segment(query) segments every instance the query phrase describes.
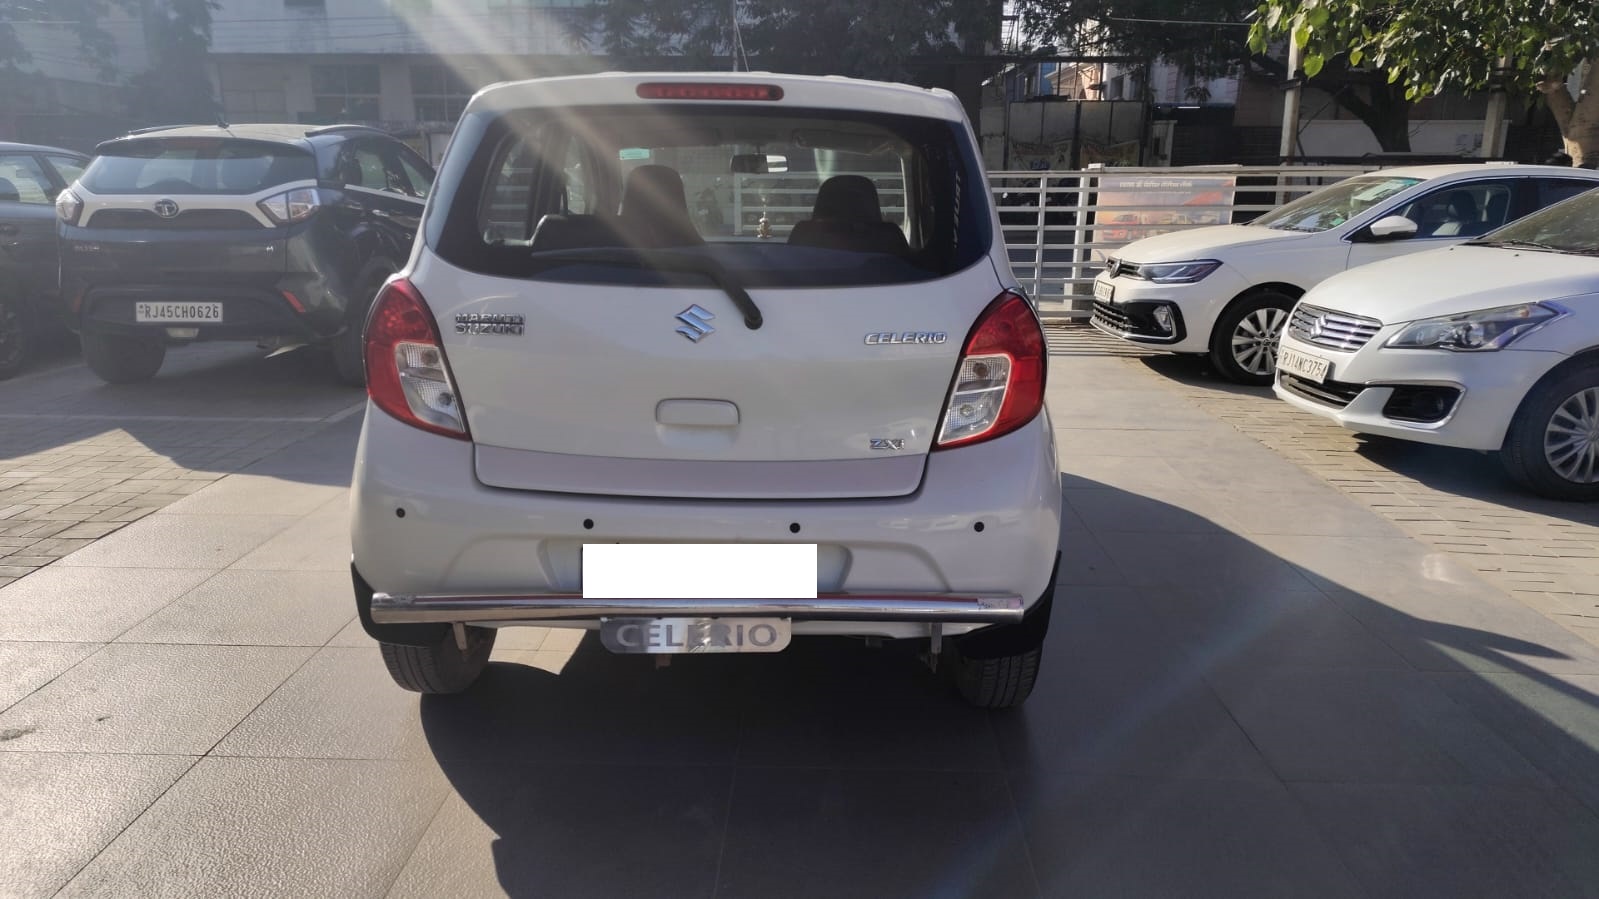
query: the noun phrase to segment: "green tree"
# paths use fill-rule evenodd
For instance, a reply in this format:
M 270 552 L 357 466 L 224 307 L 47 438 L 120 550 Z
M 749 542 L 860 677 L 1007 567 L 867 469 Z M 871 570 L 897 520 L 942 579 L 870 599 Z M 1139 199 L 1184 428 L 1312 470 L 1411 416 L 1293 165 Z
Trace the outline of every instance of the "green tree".
M 1235 73 L 1246 77 L 1267 77 L 1279 83 L 1291 76 L 1282 60 L 1265 52 L 1265 44 L 1251 48 L 1248 19 L 1260 0 L 1016 0 L 1015 7 L 1024 33 L 1036 41 L 1079 55 L 1124 55 L 1142 59 L 1160 59 L 1206 78 Z M 1385 152 L 1409 151 L 1409 114 L 1413 103 L 1401 87 L 1394 87 L 1383 71 L 1360 70 L 1340 63 L 1313 72 L 1309 84 L 1326 92 L 1336 104 L 1366 124 Z
M 998 36 L 999 8 L 995 0 L 818 0 L 809 3 L 776 0 L 598 0 L 590 22 L 599 28 L 605 50 L 616 57 L 680 57 L 689 65 L 712 66 L 736 56 L 735 34 L 752 67 L 769 70 L 911 81 L 915 57 L 957 53 Z M 738 28 L 732 24 L 736 9 Z
M 1405 4 L 1370 0 L 1265 0 L 1251 34 L 1252 45 L 1260 50 L 1274 37 L 1286 35 L 1304 49 L 1303 67 L 1310 76 L 1337 59 L 1357 67 L 1365 62 L 1387 70 L 1389 80 L 1411 100 L 1447 89 L 1470 91 L 1501 85 L 1510 91 L 1541 92 L 1562 132 L 1566 149 L 1578 166 L 1599 167 L 1599 7 L 1589 0 L 1406 0 Z M 1574 97 L 1565 82 L 1585 64 L 1586 69 L 1578 95 Z

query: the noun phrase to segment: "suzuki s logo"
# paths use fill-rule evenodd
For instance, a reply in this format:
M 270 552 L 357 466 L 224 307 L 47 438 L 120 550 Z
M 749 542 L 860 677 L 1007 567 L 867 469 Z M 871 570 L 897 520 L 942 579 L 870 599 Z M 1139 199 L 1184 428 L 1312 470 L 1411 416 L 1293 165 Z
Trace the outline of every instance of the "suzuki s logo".
M 677 315 L 676 319 L 683 323 L 681 327 L 675 328 L 676 332 L 695 343 L 714 332 L 715 328 L 709 324 L 709 320 L 714 319 L 714 315 L 696 304 L 690 307 Z
M 1312 339 L 1322 337 L 1325 331 L 1326 319 L 1324 316 L 1315 316 L 1312 320 L 1309 330 L 1309 335 Z
M 162 199 L 155 202 L 153 209 L 155 213 L 162 218 L 169 219 L 176 217 L 180 210 L 178 205 L 173 199 Z

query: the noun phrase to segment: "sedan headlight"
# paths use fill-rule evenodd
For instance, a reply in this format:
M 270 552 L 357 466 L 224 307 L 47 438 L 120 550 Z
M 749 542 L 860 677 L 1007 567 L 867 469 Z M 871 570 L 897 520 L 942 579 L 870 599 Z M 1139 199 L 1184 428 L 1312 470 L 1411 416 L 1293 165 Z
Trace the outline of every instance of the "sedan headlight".
M 1470 352 L 1499 350 L 1547 323 L 1568 314 L 1568 310 L 1556 304 L 1544 302 L 1500 307 L 1456 315 L 1416 320 L 1387 341 L 1385 347 L 1412 349 L 1439 349 Z
M 1133 266 L 1124 266 L 1123 270 L 1134 277 L 1141 278 L 1156 283 L 1193 283 L 1201 280 L 1219 268 L 1223 264 L 1217 260 L 1195 260 L 1169 263 L 1152 263 Z

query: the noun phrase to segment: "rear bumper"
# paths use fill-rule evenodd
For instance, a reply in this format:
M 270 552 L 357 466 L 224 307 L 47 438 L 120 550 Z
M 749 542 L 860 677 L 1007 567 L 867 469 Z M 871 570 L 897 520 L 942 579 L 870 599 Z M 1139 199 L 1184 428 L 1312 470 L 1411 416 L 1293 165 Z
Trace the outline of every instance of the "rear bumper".
M 95 287 L 83 292 L 78 330 L 131 336 L 165 334 L 168 328 L 195 328 L 197 340 L 249 340 L 267 337 L 288 337 L 315 341 L 335 334 L 340 322 L 308 314 L 307 285 L 297 283 L 292 286 L 235 286 L 215 284 L 156 285 L 142 284 Z M 219 323 L 153 323 L 136 321 L 135 308 L 139 302 L 220 302 L 223 306 L 223 320 Z
M 461 623 L 499 624 L 622 617 L 779 617 L 797 620 L 858 621 L 893 621 L 995 624 L 1021 621 L 1027 607 L 1019 594 L 830 594 L 811 599 L 780 600 L 706 599 L 682 600 L 653 600 L 589 599 L 573 594 L 483 595 L 459 594 L 399 595 L 376 593 L 371 600 L 371 619 L 378 624 Z

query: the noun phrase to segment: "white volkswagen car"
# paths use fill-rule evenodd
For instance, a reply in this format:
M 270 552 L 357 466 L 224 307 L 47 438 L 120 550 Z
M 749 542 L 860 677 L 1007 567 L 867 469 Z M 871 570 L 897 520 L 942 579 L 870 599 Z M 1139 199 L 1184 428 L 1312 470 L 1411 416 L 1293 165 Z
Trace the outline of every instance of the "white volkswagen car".
M 1118 250 L 1096 281 L 1092 323 L 1101 330 L 1138 344 L 1179 353 L 1208 354 L 1217 373 L 1239 383 L 1269 384 L 1275 367 L 1277 341 L 1292 305 L 1309 289 L 1331 275 L 1372 262 L 1469 240 L 1517 218 L 1599 185 L 1599 172 L 1561 167 L 1459 164 L 1397 168 L 1350 178 L 1298 199 L 1246 225 L 1226 225 L 1179 231 L 1140 240 Z
M 969 701 L 992 708 L 1020 703 L 1033 687 L 1052 603 L 1061 507 L 1055 442 L 1044 404 L 1046 349 L 1036 311 L 1011 274 L 972 131 L 957 100 L 947 92 L 840 79 L 766 75 L 607 74 L 498 85 L 475 96 L 455 132 L 411 259 L 377 298 L 365 332 L 370 397 L 353 482 L 353 564 L 359 614 L 400 686 L 423 692 L 458 692 L 479 676 L 500 626 L 535 625 L 593 629 L 612 653 L 773 652 L 808 634 L 920 640 Z
M 1293 311 L 1280 350 L 1275 394 L 1290 403 L 1356 431 L 1446 446 L 1497 452 L 1511 477 L 1542 495 L 1566 499 L 1599 499 L 1599 190 L 1542 211 L 1464 245 L 1377 264 L 1331 278 L 1309 292 Z

